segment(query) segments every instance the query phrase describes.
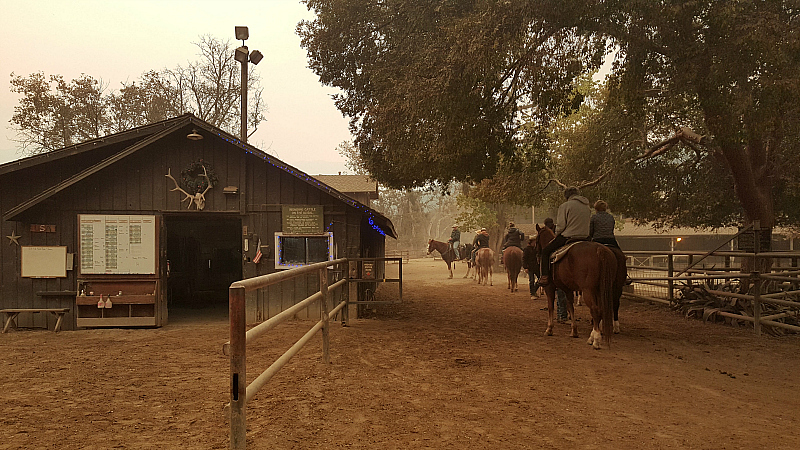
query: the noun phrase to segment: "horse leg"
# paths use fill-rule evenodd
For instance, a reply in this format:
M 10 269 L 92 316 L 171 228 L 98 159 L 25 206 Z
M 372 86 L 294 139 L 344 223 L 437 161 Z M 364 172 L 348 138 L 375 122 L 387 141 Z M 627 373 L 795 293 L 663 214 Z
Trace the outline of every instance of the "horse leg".
M 493 269 L 492 265 L 489 265 L 488 271 L 489 285 L 492 286 L 493 286 L 492 277 L 493 273 Z
M 571 319 L 571 331 L 570 336 L 574 338 L 579 337 L 577 330 L 577 323 L 576 316 L 574 308 L 574 293 L 570 290 L 565 291 L 567 311 L 569 316 Z
M 613 312 L 614 316 L 613 330 L 614 334 L 619 334 L 620 332 L 618 312 L 619 312 L 620 300 L 621 292 L 620 295 L 616 295 L 616 291 L 613 302 Z
M 449 279 L 452 279 L 453 277 L 453 271 L 451 266 L 451 262 L 446 263 L 448 264 L 449 275 Z
M 595 350 L 601 349 L 601 345 L 602 335 L 600 331 L 600 326 L 602 319 L 602 313 L 597 305 L 597 299 L 593 292 L 591 293 L 584 291 L 583 293 L 585 302 L 591 313 L 592 319 L 592 330 L 587 344 L 592 345 Z
M 555 288 L 551 282 L 549 285 L 545 286 L 545 291 L 547 299 L 548 305 L 548 320 L 547 327 L 545 333 L 546 336 L 552 336 L 553 334 L 554 311 L 555 295 L 556 295 Z

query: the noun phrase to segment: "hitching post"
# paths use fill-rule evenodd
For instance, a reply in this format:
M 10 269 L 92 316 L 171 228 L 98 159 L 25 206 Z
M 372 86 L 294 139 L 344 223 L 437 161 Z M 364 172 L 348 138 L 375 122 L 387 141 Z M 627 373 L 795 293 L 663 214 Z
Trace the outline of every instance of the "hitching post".
M 231 390 L 230 407 L 230 449 L 235 450 L 244 450 L 246 446 L 246 419 L 245 415 L 246 399 L 246 325 L 245 302 L 245 287 L 229 287 L 229 296 L 230 338 L 230 369 L 231 373 L 230 386 Z

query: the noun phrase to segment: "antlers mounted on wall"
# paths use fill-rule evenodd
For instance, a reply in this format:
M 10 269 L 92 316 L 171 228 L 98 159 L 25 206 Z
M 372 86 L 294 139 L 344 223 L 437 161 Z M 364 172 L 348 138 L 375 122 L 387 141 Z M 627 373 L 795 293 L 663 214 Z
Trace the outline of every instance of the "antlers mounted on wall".
M 207 182 L 207 186 L 204 191 L 193 194 L 190 194 L 181 188 L 180 187 L 175 179 L 171 174 L 171 169 L 168 168 L 168 172 L 165 176 L 173 181 L 175 185 L 175 188 L 169 191 L 181 191 L 186 196 L 180 202 L 188 201 L 187 208 L 189 210 L 194 202 L 197 210 L 203 210 L 205 205 L 205 195 L 212 186 L 212 183 L 209 177 L 205 166 L 203 166 L 204 174 L 200 175 L 206 178 Z

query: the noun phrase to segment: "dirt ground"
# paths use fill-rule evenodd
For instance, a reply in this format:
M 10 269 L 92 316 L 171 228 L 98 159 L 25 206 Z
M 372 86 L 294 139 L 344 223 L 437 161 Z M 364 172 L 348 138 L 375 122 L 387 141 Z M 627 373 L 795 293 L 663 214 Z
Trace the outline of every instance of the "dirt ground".
M 611 346 L 595 352 L 588 344 L 588 310 L 578 307 L 580 339 L 568 338 L 569 325 L 556 325 L 555 336 L 545 337 L 545 299 L 530 300 L 525 278 L 518 293 L 507 292 L 504 272 L 495 275 L 493 288 L 462 278 L 464 265 L 457 266 L 455 279 L 448 279 L 445 263 L 423 258 L 404 265 L 403 304 L 378 306 L 368 319 L 353 320 L 350 327 L 331 327 L 331 365 L 321 363 L 321 338 L 315 338 L 247 405 L 248 448 L 473 449 L 662 449 L 800 448 L 800 336 L 756 338 L 751 330 L 688 320 L 662 306 L 622 300 L 620 334 L 614 336 Z M 222 411 L 228 399 L 229 362 L 220 350 L 228 336 L 227 317 L 207 312 L 175 318 L 161 329 L 109 329 L 70 331 L 19 330 L 0 335 L 0 449 L 147 449 L 156 448 L 227 449 L 229 428 Z M 252 380 L 311 326 L 309 321 L 292 321 L 248 349 L 248 380 Z M 395 284 L 379 291 L 378 300 L 397 297 Z

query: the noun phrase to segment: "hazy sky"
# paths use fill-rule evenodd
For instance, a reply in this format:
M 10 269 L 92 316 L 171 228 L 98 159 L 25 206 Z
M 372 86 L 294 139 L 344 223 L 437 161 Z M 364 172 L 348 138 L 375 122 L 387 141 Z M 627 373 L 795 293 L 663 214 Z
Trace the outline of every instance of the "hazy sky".
M 259 50 L 265 57 L 254 70 L 260 74 L 264 100 L 268 106 L 267 119 L 250 139 L 250 143 L 309 174 L 345 172 L 344 159 L 335 151 L 340 142 L 351 139 L 346 120 L 335 107 L 331 98 L 335 90 L 322 86 L 307 65 L 306 55 L 294 30 L 299 21 L 314 16 L 297 0 L 0 0 L 0 164 L 20 158 L 9 121 L 18 102 L 18 95 L 10 92 L 10 73 L 26 76 L 40 71 L 46 75 L 59 74 L 69 81 L 85 73 L 108 84 L 108 90 L 118 90 L 122 81 L 135 81 L 144 71 L 171 68 L 197 59 L 197 48 L 193 43 L 202 35 L 210 35 L 236 44 L 234 26 L 248 26 L 250 38 L 246 43 L 251 50 Z

